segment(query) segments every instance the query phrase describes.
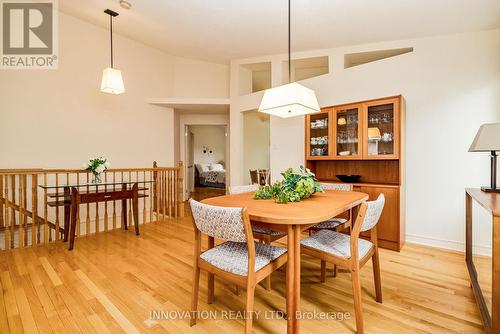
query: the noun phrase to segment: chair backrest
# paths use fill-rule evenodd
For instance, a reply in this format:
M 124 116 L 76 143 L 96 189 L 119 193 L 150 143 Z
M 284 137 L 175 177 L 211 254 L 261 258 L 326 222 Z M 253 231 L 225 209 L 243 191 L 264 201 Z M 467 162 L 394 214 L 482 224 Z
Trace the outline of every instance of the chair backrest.
M 197 228 L 203 233 L 215 238 L 225 240 L 223 241 L 243 242 L 247 241 L 245 230 L 245 223 L 243 213 L 243 208 L 225 207 L 212 206 L 198 202 L 192 199 L 189 200 L 194 221 Z
M 250 185 L 234 186 L 230 186 L 229 189 L 229 194 L 238 194 L 251 192 L 255 192 L 259 189 L 259 185 L 257 184 L 252 184 Z
M 360 232 L 371 230 L 378 222 L 384 207 L 385 203 L 385 196 L 381 193 L 375 201 L 366 201 L 367 209 L 360 230 Z
M 259 184 L 259 181 L 258 170 L 249 170 L 250 175 L 252 184 Z
M 320 184 L 324 190 L 332 190 L 351 191 L 353 190 L 352 184 L 344 183 L 320 183 Z

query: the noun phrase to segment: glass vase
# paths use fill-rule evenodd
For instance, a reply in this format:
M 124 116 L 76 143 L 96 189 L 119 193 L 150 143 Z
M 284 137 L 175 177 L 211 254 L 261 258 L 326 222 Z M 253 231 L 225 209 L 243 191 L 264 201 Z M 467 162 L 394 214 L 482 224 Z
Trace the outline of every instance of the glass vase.
M 98 184 L 102 182 L 101 175 L 100 173 L 95 173 L 94 171 L 92 178 L 92 183 L 94 184 Z

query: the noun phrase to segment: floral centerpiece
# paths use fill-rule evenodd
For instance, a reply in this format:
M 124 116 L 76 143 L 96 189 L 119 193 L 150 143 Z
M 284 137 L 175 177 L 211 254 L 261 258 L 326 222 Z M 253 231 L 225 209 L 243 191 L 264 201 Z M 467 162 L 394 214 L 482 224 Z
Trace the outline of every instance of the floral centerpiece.
M 101 173 L 102 173 L 110 167 L 110 165 L 106 158 L 100 157 L 96 158 L 93 158 L 89 159 L 89 161 L 83 165 L 83 169 L 91 171 L 93 174 L 92 183 L 100 183 L 102 182 L 101 177 Z
M 269 199 L 274 198 L 277 203 L 285 204 L 289 202 L 298 202 L 309 197 L 316 192 L 324 192 L 320 184 L 316 179 L 314 174 L 308 169 L 301 166 L 297 171 L 290 168 L 281 173 L 283 180 L 275 182 L 276 183 L 270 185 L 260 186 L 259 190 L 254 194 L 254 199 Z

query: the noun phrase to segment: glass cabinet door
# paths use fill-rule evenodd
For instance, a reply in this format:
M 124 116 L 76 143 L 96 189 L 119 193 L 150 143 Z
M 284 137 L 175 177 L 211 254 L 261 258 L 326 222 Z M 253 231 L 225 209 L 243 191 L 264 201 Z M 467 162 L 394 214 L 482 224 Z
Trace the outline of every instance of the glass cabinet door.
M 398 157 L 398 128 L 398 109 L 397 100 L 393 99 L 389 99 L 384 101 L 377 101 L 373 103 L 367 103 L 365 106 L 365 121 L 367 125 L 365 128 L 365 141 L 364 154 L 366 159 L 389 159 Z
M 320 157 L 326 157 L 330 155 L 330 110 L 326 109 L 319 113 L 308 115 L 309 123 L 308 121 L 309 130 L 308 128 L 309 134 L 308 153 L 311 158 Z
M 360 146 L 361 140 L 361 120 L 360 113 L 361 109 L 359 105 L 354 105 L 350 106 L 345 106 L 335 109 L 335 116 L 334 120 L 335 132 L 335 137 L 336 141 L 335 146 L 335 159 L 352 159 L 359 158 L 361 154 Z

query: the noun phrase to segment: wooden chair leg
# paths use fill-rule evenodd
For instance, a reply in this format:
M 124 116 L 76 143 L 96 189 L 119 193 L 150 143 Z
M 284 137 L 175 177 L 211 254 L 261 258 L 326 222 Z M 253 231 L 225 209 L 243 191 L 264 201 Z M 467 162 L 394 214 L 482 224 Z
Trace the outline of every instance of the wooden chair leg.
M 266 290 L 270 291 L 271 289 L 271 274 L 267 276 L 263 281 L 264 284 L 263 285 Z M 264 241 L 264 243 L 269 245 L 271 244 L 271 240 L 270 236 L 267 236 Z
M 374 254 L 372 258 L 372 264 L 373 268 L 374 280 L 376 296 L 376 300 L 378 303 L 382 303 L 382 291 L 381 286 L 380 267 L 378 249 L 377 247 Z
M 338 269 L 337 265 L 334 265 L 333 270 L 333 277 L 337 277 Z
M 320 279 L 321 283 L 325 283 L 326 281 L 326 262 L 325 260 L 321 260 L 321 272 Z
M 253 311 L 254 303 L 254 299 L 255 285 L 248 282 L 247 287 L 246 308 L 246 313 L 245 330 L 245 334 L 250 334 L 252 333 Z
M 353 295 L 355 312 L 356 324 L 356 330 L 358 334 L 364 333 L 363 309 L 362 308 L 361 287 L 359 271 L 359 268 L 358 268 L 351 272 L 352 279 Z
M 208 304 L 212 304 L 214 301 L 215 280 L 215 275 L 210 273 L 208 273 L 208 298 L 207 302 Z
M 190 326 L 196 325 L 197 317 L 198 295 L 199 293 L 199 286 L 200 270 L 198 266 L 196 266 L 193 271 L 193 289 L 192 294 L 191 311 Z

